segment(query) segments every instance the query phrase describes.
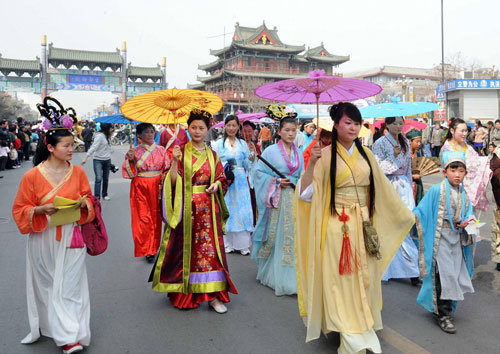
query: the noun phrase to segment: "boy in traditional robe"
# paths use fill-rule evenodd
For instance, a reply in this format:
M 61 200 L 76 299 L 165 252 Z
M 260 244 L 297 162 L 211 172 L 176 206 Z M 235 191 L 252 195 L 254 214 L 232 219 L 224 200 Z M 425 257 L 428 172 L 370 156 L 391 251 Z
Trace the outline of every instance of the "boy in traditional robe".
M 420 203 L 414 210 L 417 217 L 417 228 L 419 236 L 419 261 L 421 276 L 423 283 L 416 302 L 434 314 L 441 329 L 447 333 L 455 333 L 456 329 L 451 315 L 456 309 L 456 301 L 464 299 L 464 293 L 470 293 L 474 292 L 471 280 L 473 271 L 473 253 L 475 245 L 475 235 L 468 234 L 465 229 L 470 221 L 474 218 L 472 204 L 464 189 L 463 181 L 467 173 L 465 162 L 465 153 L 461 151 L 447 151 L 442 154 L 443 173 L 445 178 L 442 182 L 431 187 Z

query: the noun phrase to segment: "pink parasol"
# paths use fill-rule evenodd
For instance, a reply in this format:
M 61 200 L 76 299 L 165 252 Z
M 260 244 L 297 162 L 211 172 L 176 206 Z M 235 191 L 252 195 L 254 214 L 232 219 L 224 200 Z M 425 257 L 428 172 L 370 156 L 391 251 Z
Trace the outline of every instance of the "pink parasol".
M 421 130 L 427 127 L 427 124 L 414 120 L 408 119 L 404 121 L 403 132 L 406 132 L 413 128 L 415 128 L 419 130 Z M 380 129 L 385 121 L 385 119 L 380 119 L 382 120 L 377 120 L 374 124 L 374 126 Z
M 253 122 L 260 123 L 259 117 L 260 118 L 268 116 L 264 113 L 244 113 L 242 114 L 237 114 L 240 124 L 244 123 L 243 122 L 248 120 Z M 224 121 L 221 122 L 216 124 L 211 127 L 212 128 L 219 128 L 224 126 Z
M 309 77 L 284 80 L 266 84 L 256 88 L 254 92 L 256 96 L 266 99 L 276 101 L 294 103 L 316 103 L 317 107 L 317 126 L 319 126 L 319 103 L 332 103 L 342 101 L 350 101 L 373 96 L 381 92 L 382 88 L 378 85 L 373 83 L 361 80 L 340 77 L 324 76 L 325 70 L 314 70 L 309 73 Z

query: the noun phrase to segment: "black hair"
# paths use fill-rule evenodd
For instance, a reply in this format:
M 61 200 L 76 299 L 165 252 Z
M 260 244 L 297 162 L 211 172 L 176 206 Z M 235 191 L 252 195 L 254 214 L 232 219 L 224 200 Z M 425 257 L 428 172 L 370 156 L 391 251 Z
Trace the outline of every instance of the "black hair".
M 461 168 L 467 169 L 466 166 L 463 162 L 459 161 L 453 161 L 447 166 L 446 166 L 445 170 L 448 170 L 450 168 L 458 168 L 463 167 Z
M 204 122 L 208 130 L 210 127 L 210 120 L 211 116 L 209 112 L 198 110 L 194 110 L 190 112 L 190 115 L 187 122 L 188 126 L 193 122 L 197 120 L 200 120 Z
M 109 145 L 109 140 L 111 137 L 111 136 L 113 125 L 109 123 L 101 123 L 101 131 L 105 136 L 107 140 L 107 141 Z
M 229 122 L 234 121 L 235 121 L 238 127 L 238 131 L 236 133 L 236 139 L 241 140 L 240 133 L 240 125 L 238 117 L 235 115 L 229 115 L 225 118 L 224 123 L 224 125 L 227 125 Z M 224 145 L 227 138 L 228 137 L 226 132 L 224 129 L 223 141 L 223 145 Z
M 494 122 L 492 121 L 488 121 L 487 124 L 490 125 L 494 125 Z
M 498 123 L 500 123 L 500 119 L 496 119 L 498 120 L 495 120 L 495 124 Z
M 477 127 L 482 127 L 483 126 L 481 121 L 480 120 L 476 120 L 475 123 L 479 126 Z
M 63 137 L 69 136 L 73 137 L 71 131 L 67 129 L 51 129 L 46 132 L 44 136 L 39 139 L 33 160 L 33 165 L 36 166 L 42 162 L 48 159 L 50 155 L 50 152 L 47 147 L 48 143 L 54 147 L 58 144 Z
M 336 215 L 337 213 L 335 206 L 336 179 L 337 147 L 337 132 L 336 125 L 338 125 L 342 117 L 345 115 L 357 123 L 362 124 L 362 117 L 360 111 L 354 104 L 347 102 L 340 102 L 330 107 L 330 116 L 334 122 L 334 126 L 332 132 L 331 156 L 330 175 L 330 183 L 331 191 L 330 208 L 332 215 Z M 369 205 L 369 212 L 370 218 L 373 214 L 374 209 L 375 191 L 374 180 L 371 163 L 358 137 L 354 141 L 356 147 L 369 166 L 370 170 Z
M 253 122 L 249 121 L 244 121 L 242 125 L 245 126 L 249 126 L 254 130 L 256 129 L 256 125 Z
M 450 140 L 453 136 L 451 130 L 451 129 L 455 130 L 458 125 L 461 124 L 466 124 L 466 123 L 463 119 L 457 118 L 452 118 L 450 122 L 447 134 L 445 138 L 445 140 Z M 471 128 L 466 125 L 468 129 Z
M 398 135 L 398 141 L 400 145 L 403 152 L 404 153 L 406 153 L 408 149 L 408 145 L 405 139 L 401 133 L 399 134 Z M 385 120 L 385 124 L 386 126 L 395 122 L 397 118 L 402 118 L 404 123 L 404 118 L 402 117 L 386 117 Z
M 141 123 L 137 125 L 136 130 L 136 134 L 139 135 L 143 133 L 143 131 L 147 130 L 149 128 L 154 129 L 152 130 L 156 131 L 153 125 L 149 123 Z M 102 126 L 101 124 L 101 128 L 102 130 Z
M 286 118 L 282 118 L 279 122 L 279 130 L 281 130 L 286 123 L 291 123 L 297 126 L 297 120 L 293 117 L 284 117 Z

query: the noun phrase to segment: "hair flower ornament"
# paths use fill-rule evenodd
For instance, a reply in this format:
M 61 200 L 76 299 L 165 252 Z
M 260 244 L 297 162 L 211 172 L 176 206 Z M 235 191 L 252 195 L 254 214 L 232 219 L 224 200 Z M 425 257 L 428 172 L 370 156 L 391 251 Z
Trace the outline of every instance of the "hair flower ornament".
M 42 125 L 45 130 L 60 129 L 66 129 L 71 130 L 74 124 L 78 121 L 75 110 L 72 108 L 68 108 L 72 113 L 68 114 L 67 111 L 59 101 L 49 96 L 46 96 L 42 104 L 37 104 L 37 108 L 41 115 L 47 118 L 43 121 Z

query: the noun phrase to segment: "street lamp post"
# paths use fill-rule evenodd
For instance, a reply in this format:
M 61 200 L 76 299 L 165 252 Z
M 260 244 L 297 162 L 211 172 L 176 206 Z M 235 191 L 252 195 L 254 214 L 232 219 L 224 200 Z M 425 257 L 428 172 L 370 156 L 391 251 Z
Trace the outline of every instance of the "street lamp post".
M 402 101 L 405 102 L 406 102 L 407 92 L 408 85 L 409 85 L 414 81 L 410 80 L 412 79 L 408 80 L 405 75 L 402 75 L 402 79 L 398 80 L 395 81 L 395 83 L 402 86 Z
M 233 95 L 233 96 L 235 99 L 238 98 L 238 110 L 240 110 L 241 101 L 244 97 L 244 93 L 243 92 L 239 93 L 239 95 L 235 92 Z

